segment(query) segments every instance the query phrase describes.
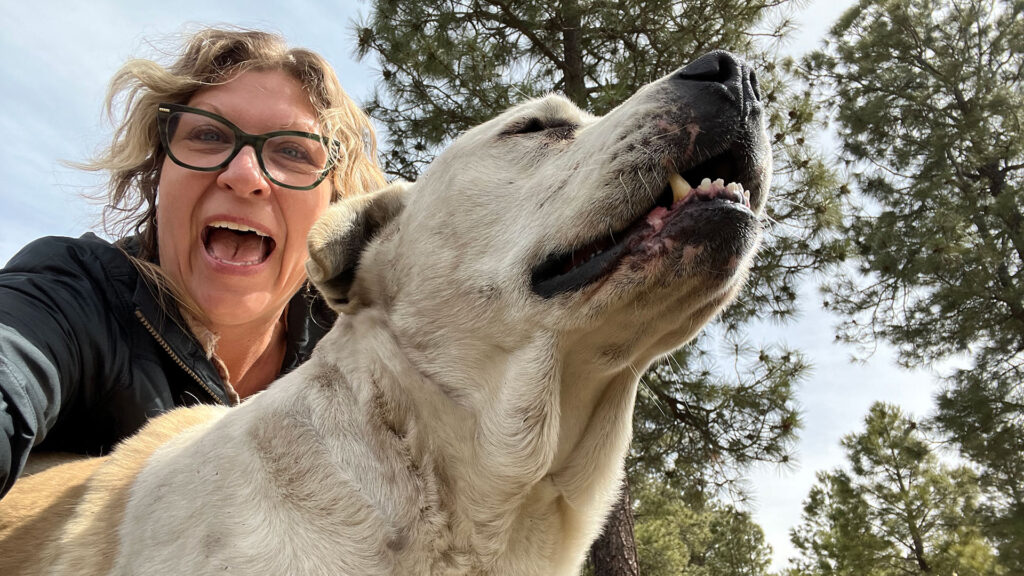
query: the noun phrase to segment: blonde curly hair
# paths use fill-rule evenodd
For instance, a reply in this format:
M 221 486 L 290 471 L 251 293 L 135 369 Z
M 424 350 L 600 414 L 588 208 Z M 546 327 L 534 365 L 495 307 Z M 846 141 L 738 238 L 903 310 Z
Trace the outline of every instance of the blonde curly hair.
M 103 227 L 109 235 L 122 240 L 136 234 L 140 241 L 139 260 L 152 263 L 157 257 L 156 208 L 157 188 L 165 155 L 157 131 L 157 105 L 162 102 L 186 104 L 200 88 L 224 83 L 243 71 L 281 70 L 298 79 L 318 116 L 322 135 L 342 143 L 330 179 L 333 188 L 332 200 L 373 190 L 383 185 L 385 180 L 376 160 L 376 143 L 370 120 L 345 93 L 329 63 L 315 52 L 299 48 L 289 48 L 281 36 L 267 32 L 232 28 L 205 28 L 188 36 L 178 60 L 166 67 L 152 60 L 136 59 L 128 61 L 112 78 L 106 100 L 106 110 L 116 126 L 111 144 L 92 160 L 79 166 L 87 170 L 108 172 L 109 180 L 104 198 Z

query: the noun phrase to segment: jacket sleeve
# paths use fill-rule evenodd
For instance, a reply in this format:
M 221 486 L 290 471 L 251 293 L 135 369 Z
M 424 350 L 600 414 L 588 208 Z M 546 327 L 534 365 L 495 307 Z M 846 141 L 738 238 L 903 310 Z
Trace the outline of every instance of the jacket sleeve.
M 24 466 L 30 450 L 38 438 L 42 438 L 55 421 L 60 405 L 60 382 L 54 362 L 12 327 L 0 323 L 0 433 L 0 498 L 7 493 Z
M 103 279 L 102 269 L 80 240 L 45 238 L 31 243 L 17 254 L 0 273 L 0 497 L 7 493 L 24 467 L 30 450 L 41 441 L 56 422 L 59 414 L 73 405 L 84 387 L 102 386 L 104 368 L 101 342 L 110 334 L 110 313 L 103 295 L 110 284 Z M 101 393 L 93 389 L 90 394 Z

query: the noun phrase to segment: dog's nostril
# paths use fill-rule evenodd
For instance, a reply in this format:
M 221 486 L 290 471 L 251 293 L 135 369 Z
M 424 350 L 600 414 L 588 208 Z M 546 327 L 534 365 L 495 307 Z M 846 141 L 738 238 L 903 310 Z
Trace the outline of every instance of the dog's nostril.
M 680 70 L 678 74 L 678 79 L 702 82 L 711 82 L 723 84 L 735 84 L 739 83 L 743 67 L 741 62 L 734 55 L 724 51 L 714 51 L 700 57 Z
M 749 83 L 754 97 L 756 101 L 761 101 L 761 95 L 756 73 L 749 69 L 748 74 Z
M 755 101 L 761 101 L 760 87 L 756 75 L 748 64 L 737 56 L 725 51 L 714 51 L 700 57 L 677 72 L 674 77 L 677 81 L 711 83 L 722 85 L 740 101 L 750 100 Z

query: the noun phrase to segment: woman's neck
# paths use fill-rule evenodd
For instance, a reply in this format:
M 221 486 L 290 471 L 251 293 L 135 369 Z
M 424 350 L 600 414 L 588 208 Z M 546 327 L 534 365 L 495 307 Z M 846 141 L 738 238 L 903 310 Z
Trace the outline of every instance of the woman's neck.
M 286 348 L 286 328 L 283 315 L 266 326 L 250 326 L 213 327 L 218 336 L 216 344 L 216 355 L 224 364 L 227 369 L 231 384 L 242 399 L 266 388 L 279 374 L 283 361 Z

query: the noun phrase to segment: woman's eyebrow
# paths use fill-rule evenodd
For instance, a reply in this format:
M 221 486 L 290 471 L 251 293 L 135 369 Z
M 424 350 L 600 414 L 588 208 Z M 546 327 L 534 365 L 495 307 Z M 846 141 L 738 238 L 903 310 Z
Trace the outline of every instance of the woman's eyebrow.
M 308 125 L 304 122 L 297 122 L 294 118 L 289 121 L 278 125 L 272 129 L 255 133 L 251 133 L 256 135 L 280 131 L 296 130 L 321 135 L 321 127 L 319 123 L 316 119 L 311 119 L 311 125 Z M 221 108 L 212 102 L 200 100 L 186 105 L 191 107 L 214 113 L 237 126 L 237 122 L 225 114 Z M 249 132 L 243 129 L 243 131 Z

